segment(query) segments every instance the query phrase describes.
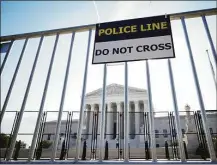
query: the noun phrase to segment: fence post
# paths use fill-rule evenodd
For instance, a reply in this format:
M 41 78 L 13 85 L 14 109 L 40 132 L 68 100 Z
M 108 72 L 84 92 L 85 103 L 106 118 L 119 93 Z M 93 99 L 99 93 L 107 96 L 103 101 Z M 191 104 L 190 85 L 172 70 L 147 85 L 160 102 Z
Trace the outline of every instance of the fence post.
M 105 63 L 104 65 L 104 69 L 103 84 L 102 98 L 101 111 L 102 115 L 101 113 L 101 120 L 100 135 L 100 148 L 99 161 L 102 161 L 103 157 L 102 159 L 104 146 L 105 128 L 105 108 L 106 110 L 105 105 L 105 101 L 106 89 L 106 85 L 107 71 L 107 67 Z M 108 143 L 106 140 L 106 144 Z
M 84 103 L 85 99 L 84 101 L 86 90 L 86 85 L 88 69 L 89 58 L 90 50 L 90 46 L 92 31 L 90 28 L 89 32 L 88 43 L 87 47 L 87 51 L 85 65 L 84 75 L 83 82 L 83 86 L 81 100 L 80 109 L 79 120 L 77 134 L 78 136 L 76 140 L 76 153 L 75 162 L 77 162 L 79 158 L 81 142 L 82 125 L 83 125 Z
M 168 67 L 169 73 L 170 83 L 172 95 L 173 103 L 174 110 L 175 114 L 175 118 L 176 122 L 175 121 L 177 133 L 178 135 L 179 151 L 182 163 L 183 161 L 184 163 L 185 159 L 183 144 L 182 136 L 181 127 L 180 120 L 179 115 L 180 117 L 178 107 L 177 105 L 177 101 L 175 88 L 173 74 L 171 63 L 169 58 L 168 60 Z
M 146 75 L 147 79 L 148 95 L 148 104 L 150 124 L 149 125 L 150 129 L 151 143 L 151 148 L 152 158 L 153 162 L 156 162 L 157 161 L 156 150 L 156 144 L 154 124 L 154 117 L 153 112 L 152 101 L 152 97 L 151 84 L 150 77 L 149 64 L 147 59 L 146 62 Z
M 124 94 L 124 161 L 127 162 L 129 161 L 129 155 L 128 150 L 129 150 L 128 146 L 129 136 L 129 115 L 128 110 L 129 110 L 128 93 L 128 65 L 126 61 L 125 64 L 125 77 Z
M 206 137 L 206 139 L 208 146 L 209 151 L 211 160 L 214 161 L 216 161 L 216 157 L 213 145 L 212 140 L 209 129 L 207 123 L 205 108 L 204 104 L 200 87 L 199 82 L 197 75 L 196 69 L 193 56 L 189 39 L 186 26 L 184 17 L 181 17 L 181 20 L 183 28 L 186 41 L 189 53 L 190 60 L 193 74 L 194 78 L 195 85 L 197 93 L 199 103 L 201 112 L 202 120 L 203 125 Z
M 59 136 L 60 129 L 61 125 L 62 114 L 63 112 L 63 108 L 65 100 L 65 95 L 68 79 L 69 72 L 71 61 L 72 51 L 74 40 L 75 33 L 72 33 L 70 48 L 68 57 L 66 69 L 65 73 L 64 82 L 61 95 L 61 99 L 59 108 L 57 124 L 56 125 L 55 136 L 53 148 L 51 159 L 53 161 L 55 160 L 57 147 L 58 146 Z

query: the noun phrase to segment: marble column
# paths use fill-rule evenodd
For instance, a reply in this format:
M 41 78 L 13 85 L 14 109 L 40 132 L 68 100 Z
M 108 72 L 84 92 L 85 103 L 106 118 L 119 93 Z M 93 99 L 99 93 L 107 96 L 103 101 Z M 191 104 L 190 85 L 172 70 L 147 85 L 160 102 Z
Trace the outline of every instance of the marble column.
M 90 115 L 89 124 L 89 128 L 88 129 L 89 133 L 87 134 L 89 134 L 88 139 L 91 139 L 93 126 L 93 117 L 95 109 L 95 104 L 91 104 L 90 106 L 89 117 Z
M 89 134 L 88 136 L 89 132 L 90 126 L 89 120 L 90 122 L 90 110 L 91 110 L 89 105 L 87 103 L 86 107 L 86 111 L 85 115 L 84 122 L 86 126 L 86 131 L 83 133 L 87 134 L 84 136 L 86 140 L 87 138 L 88 140 Z
M 150 135 L 150 128 L 149 123 L 150 125 L 151 121 L 149 117 L 148 102 L 147 100 L 143 100 L 143 110 L 145 114 L 146 112 L 147 116 L 146 121 L 144 118 L 144 125 L 146 122 L 145 132 L 149 132 Z M 145 141 L 150 140 L 151 137 L 146 134 L 144 137 L 144 139 Z M 155 115 L 153 112 L 153 117 Z
M 112 103 L 108 103 L 107 116 L 107 140 L 108 140 L 112 139 L 113 135 L 113 129 L 114 123 L 113 119 L 113 115 L 112 111 L 113 113 Z
M 134 138 L 134 134 L 133 136 L 135 128 L 134 119 L 133 120 L 134 116 L 134 113 L 131 102 L 129 104 L 129 132 L 130 136 L 129 134 L 129 139 L 133 139 Z
M 121 106 L 121 139 L 124 139 L 124 119 L 125 121 L 124 114 L 124 103 L 122 103 Z
M 141 124 L 140 118 L 140 114 L 141 114 L 139 101 L 135 101 L 134 103 L 135 107 L 135 132 L 137 135 L 136 134 L 135 138 L 137 142 L 137 148 L 139 146 L 140 140 L 140 135 L 138 135 L 140 132 L 140 122 Z
M 119 131 L 120 127 L 119 129 L 120 125 L 120 117 L 121 107 L 121 103 L 119 102 L 116 103 L 117 109 L 117 116 L 116 114 L 117 117 L 116 128 L 117 126 L 116 131 L 118 135 L 117 134 L 116 139 L 119 139 L 120 137 L 120 129 Z
M 88 117 L 86 112 L 87 110 L 88 105 L 85 105 L 85 107 L 84 111 L 85 111 L 83 119 L 82 128 L 81 127 L 82 131 L 81 129 L 82 132 L 81 137 L 86 139 L 87 137 L 87 132 L 88 132 L 87 128 L 89 124 L 87 121 L 87 117 Z
M 99 140 L 100 136 L 100 130 L 102 125 L 101 122 L 101 104 L 99 104 L 97 105 L 98 119 L 98 125 L 97 136 L 97 140 Z M 98 144 L 100 144 L 99 142 Z
M 145 100 L 143 102 L 144 107 L 143 105 L 144 109 L 144 112 L 149 112 L 148 109 L 148 102 L 149 101 Z

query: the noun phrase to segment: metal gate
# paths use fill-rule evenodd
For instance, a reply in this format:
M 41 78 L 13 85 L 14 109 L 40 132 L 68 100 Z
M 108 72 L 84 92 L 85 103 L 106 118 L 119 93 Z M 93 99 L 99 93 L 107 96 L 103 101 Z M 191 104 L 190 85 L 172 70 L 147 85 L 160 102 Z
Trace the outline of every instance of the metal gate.
M 76 141 L 75 150 L 75 157 L 73 158 L 75 162 L 86 159 L 86 140 L 82 137 L 86 135 L 82 133 L 85 113 L 85 99 L 87 75 L 90 51 L 90 43 L 92 35 L 92 31 L 95 27 L 95 24 L 89 25 L 38 32 L 6 36 L 1 37 L 1 47 L 7 47 L 5 57 L 1 65 L 0 73 L 2 73 L 15 40 L 25 40 L 13 75 L 2 108 L 0 116 L 0 125 L 4 118 L 17 76 L 29 39 L 39 37 L 40 39 L 36 54 L 29 78 L 20 110 L 16 112 L 9 139 L 8 145 L 4 154 L 3 158 L 6 162 L 12 159 L 17 160 L 17 155 L 20 149 L 20 142 L 16 141 L 20 127 L 25 111 L 26 104 L 37 64 L 44 37 L 49 36 L 55 36 L 55 40 L 50 61 L 40 105 L 34 132 L 28 155 L 28 161 L 40 160 L 43 146 L 42 141 L 45 135 L 44 130 L 46 126 L 47 115 L 47 111 L 44 110 L 45 102 L 57 46 L 60 34 L 71 34 L 71 39 L 66 68 L 64 73 L 64 82 L 61 95 L 61 100 L 58 111 L 54 111 L 58 114 L 56 128 L 55 128 L 51 154 L 47 159 L 54 161 L 57 159 L 63 160 L 68 159 L 69 145 L 71 136 L 75 137 Z M 67 85 L 75 33 L 88 30 L 88 42 L 86 50 L 85 66 L 81 99 L 77 132 L 76 134 L 71 132 L 72 120 L 73 112 L 67 112 L 67 118 L 65 126 L 65 133 L 60 134 L 61 121 L 63 114 L 63 109 Z M 207 119 L 199 82 L 186 26 L 185 19 L 198 17 L 202 18 L 203 23 L 210 45 L 215 63 L 214 65 L 217 66 L 217 57 L 215 48 L 211 37 L 206 19 L 206 16 L 217 15 L 217 8 L 211 9 L 181 13 L 171 14 L 171 21 L 181 19 L 182 24 L 187 45 L 196 89 L 201 112 L 195 112 L 194 117 L 197 130 L 200 147 L 208 153 L 211 161 L 216 161 L 216 155 L 212 141 L 212 137 L 209 129 L 207 125 Z M 90 159 L 98 159 L 100 162 L 107 159 L 108 146 L 105 140 L 105 119 L 106 113 L 105 93 L 107 70 L 107 65 L 104 63 L 103 76 L 103 88 L 100 112 L 95 112 L 92 116 L 92 125 L 90 153 Z M 185 145 L 183 145 L 182 134 L 176 96 L 175 88 L 173 78 L 173 73 L 170 60 L 168 60 L 168 67 L 174 112 L 169 112 L 168 117 L 172 147 L 172 155 L 173 159 L 179 159 L 183 162 L 186 160 Z M 127 163 L 131 157 L 130 147 L 128 138 L 129 134 L 129 113 L 128 84 L 128 64 L 126 61 L 124 64 L 125 73 L 124 102 L 124 112 L 118 112 L 119 119 L 118 126 L 119 130 L 115 133 L 118 138 L 117 146 L 118 154 L 116 158 L 109 159 L 122 159 Z M 157 162 L 156 145 L 155 136 L 157 135 L 155 131 L 154 116 L 152 101 L 152 96 L 150 76 L 149 63 L 146 59 L 146 71 L 148 91 L 148 98 L 149 112 L 143 114 L 144 122 L 144 136 L 145 143 L 144 146 L 144 159 Z M 58 149 L 59 136 L 64 137 L 60 152 Z M 98 122 L 100 118 L 102 122 L 100 126 Z M 123 131 L 123 137 L 121 133 Z

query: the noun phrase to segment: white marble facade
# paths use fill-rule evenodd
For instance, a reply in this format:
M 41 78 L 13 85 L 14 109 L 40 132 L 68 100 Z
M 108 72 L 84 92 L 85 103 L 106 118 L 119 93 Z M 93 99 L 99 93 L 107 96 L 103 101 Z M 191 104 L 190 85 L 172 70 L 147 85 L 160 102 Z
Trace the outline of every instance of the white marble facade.
M 119 130 L 119 126 L 120 124 L 118 118 L 120 114 L 124 112 L 124 86 L 116 84 L 111 84 L 106 87 L 106 97 L 105 104 L 106 102 L 106 107 L 105 111 L 107 112 L 106 115 L 106 126 L 105 128 L 106 134 L 115 134 L 114 129 L 115 125 L 116 127 L 116 134 Z M 128 96 L 129 102 L 129 125 L 130 125 L 129 129 L 129 133 L 134 134 L 139 134 L 140 129 L 141 125 L 141 116 L 143 114 L 138 112 L 146 112 L 148 111 L 147 90 L 131 87 L 128 88 L 129 98 Z M 101 101 L 102 89 L 99 89 L 94 91 L 87 94 L 85 98 L 86 107 L 86 111 L 91 112 L 86 114 L 84 121 L 85 120 L 86 121 L 87 129 L 86 133 L 87 133 L 91 134 L 92 128 L 91 129 L 93 123 L 92 118 L 93 113 L 92 112 L 99 112 L 99 118 L 98 125 L 99 125 L 98 129 L 100 129 L 101 121 L 100 122 L 101 114 Z M 116 139 L 119 137 L 115 137 L 112 135 L 107 135 L 106 138 L 108 140 Z M 122 131 L 121 133 L 121 137 L 119 138 L 123 138 L 123 133 Z M 133 136 L 131 136 L 130 139 L 133 139 Z M 124 120 L 121 121 L 124 122 Z M 122 125 L 123 127 L 123 122 Z M 88 135 L 87 138 L 88 140 Z
M 123 122 L 121 126 L 118 117 L 120 113 L 124 112 L 124 86 L 117 84 L 111 84 L 106 87 L 106 111 L 105 130 L 106 134 L 110 134 L 105 137 L 109 144 L 109 147 L 115 147 L 116 142 L 119 138 L 123 140 L 123 131 L 120 131 L 118 125 L 123 129 Z M 144 112 L 148 112 L 148 103 L 147 92 L 146 90 L 132 87 L 128 88 L 129 96 L 128 94 L 129 104 L 129 112 L 133 112 L 129 114 L 129 134 L 143 134 L 144 130 Z M 99 89 L 92 92 L 86 94 L 85 101 L 86 106 L 84 120 L 84 126 L 82 132 L 84 134 L 90 134 L 81 136 L 87 141 L 87 147 L 90 147 L 92 138 L 93 119 L 93 115 L 95 111 L 99 114 L 98 121 L 98 135 L 101 127 L 101 103 L 102 89 Z M 166 140 L 170 140 L 171 137 L 164 134 L 170 134 L 169 122 L 168 118 L 167 113 L 163 116 L 155 116 L 154 121 L 155 125 L 155 131 L 157 135 L 156 140 L 157 147 L 163 147 Z M 143 147 L 145 138 L 144 135 L 130 135 L 129 140 L 131 147 Z M 186 124 L 190 122 L 194 122 L 193 113 L 190 114 L 187 113 L 180 115 L 181 128 L 185 132 L 189 130 Z M 207 115 L 209 128 L 214 132 L 212 133 L 217 133 L 217 113 L 212 113 Z M 198 146 L 197 135 L 196 136 L 197 131 L 194 124 L 191 129 L 196 135 L 192 135 L 191 142 L 188 142 L 189 145 L 195 143 L 195 146 Z M 54 129 L 55 125 L 55 121 L 46 123 L 45 134 L 51 130 L 49 129 Z M 77 132 L 78 120 L 74 120 L 72 128 L 72 134 Z M 65 130 L 65 123 L 67 122 L 62 121 L 61 129 L 60 133 L 64 134 Z M 71 138 L 72 148 L 75 144 L 75 138 Z M 59 148 L 61 148 L 61 142 L 64 138 L 60 136 Z M 120 132 L 120 137 L 113 134 Z M 45 135 L 44 140 L 49 138 Z M 183 140 L 187 139 L 183 135 Z M 96 139 L 99 140 L 99 134 Z M 50 140 L 54 140 L 51 136 Z

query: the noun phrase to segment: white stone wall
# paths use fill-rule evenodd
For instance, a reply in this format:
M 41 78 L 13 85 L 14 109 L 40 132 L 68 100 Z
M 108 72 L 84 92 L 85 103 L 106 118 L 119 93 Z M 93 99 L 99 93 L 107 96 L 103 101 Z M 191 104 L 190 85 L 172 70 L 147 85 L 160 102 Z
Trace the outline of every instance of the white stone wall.
M 140 128 L 144 123 L 142 122 L 144 117 L 142 112 L 148 112 L 148 104 L 147 91 L 143 89 L 140 89 L 132 87 L 128 87 L 128 94 L 129 107 L 128 112 L 141 112 L 141 115 L 129 115 L 130 120 L 129 123 L 129 133 L 134 133 L 138 134 L 141 130 Z M 98 130 L 98 134 L 101 126 L 102 124 L 100 120 L 101 118 L 101 104 L 102 88 L 94 91 L 87 94 L 85 98 L 85 110 L 91 112 L 92 115 L 85 115 L 84 122 L 84 127 L 87 129 L 82 131 L 83 133 L 87 133 L 91 134 L 93 120 L 92 116 L 94 112 L 99 112 Z M 106 87 L 106 99 L 105 97 L 106 110 L 110 112 L 124 112 L 124 86 L 116 84 L 111 84 Z M 161 113 L 160 117 L 158 112 L 155 116 L 155 130 L 158 130 L 160 135 L 156 139 L 156 143 L 159 147 L 163 147 L 166 140 L 170 145 L 171 141 L 171 138 L 169 134 L 168 137 L 164 137 L 163 130 L 166 129 L 168 134 L 170 133 L 169 126 L 168 114 L 164 112 L 164 118 Z M 114 123 L 117 123 L 117 115 L 111 115 L 106 114 L 105 125 L 105 133 L 114 133 Z M 207 115 L 208 119 L 208 127 L 212 129 L 215 134 L 217 131 L 217 114 Z M 130 140 L 131 144 L 138 147 L 143 142 L 144 144 L 144 140 L 141 142 L 140 139 L 142 139 L 141 135 L 139 136 L 135 136 L 131 135 Z M 196 133 L 196 129 L 193 117 L 189 116 L 192 122 L 192 129 L 195 134 L 192 143 L 198 143 Z M 54 134 L 55 128 L 55 122 L 50 122 L 46 127 L 45 132 L 53 132 Z M 107 135 L 105 139 L 109 141 L 109 145 L 115 147 L 115 140 L 112 135 Z M 180 116 L 181 124 L 181 128 L 186 131 L 186 116 Z M 82 136 L 87 139 L 87 146 L 90 146 L 91 140 L 91 136 Z M 74 122 L 72 132 L 77 132 L 77 123 Z M 63 121 L 61 128 L 61 133 L 65 133 L 65 124 Z M 123 131 L 120 133 L 123 139 Z M 99 134 L 97 138 L 97 141 L 99 138 Z M 123 124 L 121 129 L 123 130 Z M 115 129 L 119 130 L 119 127 Z M 190 113 L 191 115 L 194 113 Z
M 160 135 L 159 135 L 158 139 L 156 136 L 156 144 L 160 145 L 158 146 L 160 147 L 164 147 L 165 141 L 169 141 L 168 142 L 170 145 L 171 136 L 169 135 L 166 137 L 164 137 L 163 133 L 163 129 L 166 129 L 168 134 L 170 133 L 169 126 L 169 121 L 167 116 L 163 116 L 165 117 L 155 117 L 155 130 L 158 130 Z M 210 114 L 208 115 L 207 116 L 207 121 L 209 128 L 212 128 L 213 132 L 213 133 L 217 133 L 217 114 Z M 56 123 L 55 122 L 51 122 L 46 124 L 45 130 L 44 134 L 50 133 L 54 133 L 56 125 Z M 196 134 L 197 133 L 196 128 L 194 123 L 193 128 L 193 133 L 195 133 L 195 139 L 188 143 L 191 144 L 192 144 L 193 147 L 194 143 L 197 147 L 198 143 L 198 142 Z M 181 126 L 181 128 L 185 130 L 186 132 L 186 120 L 185 116 L 180 116 Z M 72 134 L 77 132 L 77 128 L 78 124 L 77 121 L 74 121 L 72 125 Z M 65 132 L 65 122 L 62 122 L 61 129 L 61 131 L 60 132 L 64 134 Z M 131 143 L 136 145 L 137 142 L 133 142 L 137 140 L 139 140 L 135 137 L 134 139 L 131 139 Z M 75 139 L 70 141 L 74 144 L 69 145 L 74 147 L 75 143 Z M 114 146 L 116 141 L 114 140 L 109 139 L 106 137 L 107 140 L 115 142 L 114 143 L 113 147 Z M 44 135 L 43 139 L 46 140 L 47 140 L 48 135 Z M 194 122 L 193 116 L 190 116 L 190 119 Z M 51 142 L 54 138 L 54 135 L 51 135 Z M 91 138 L 88 138 L 88 143 L 92 142 L 91 141 Z M 62 148 L 60 144 L 58 148 Z M 90 144 L 86 144 L 89 146 L 90 146 Z

